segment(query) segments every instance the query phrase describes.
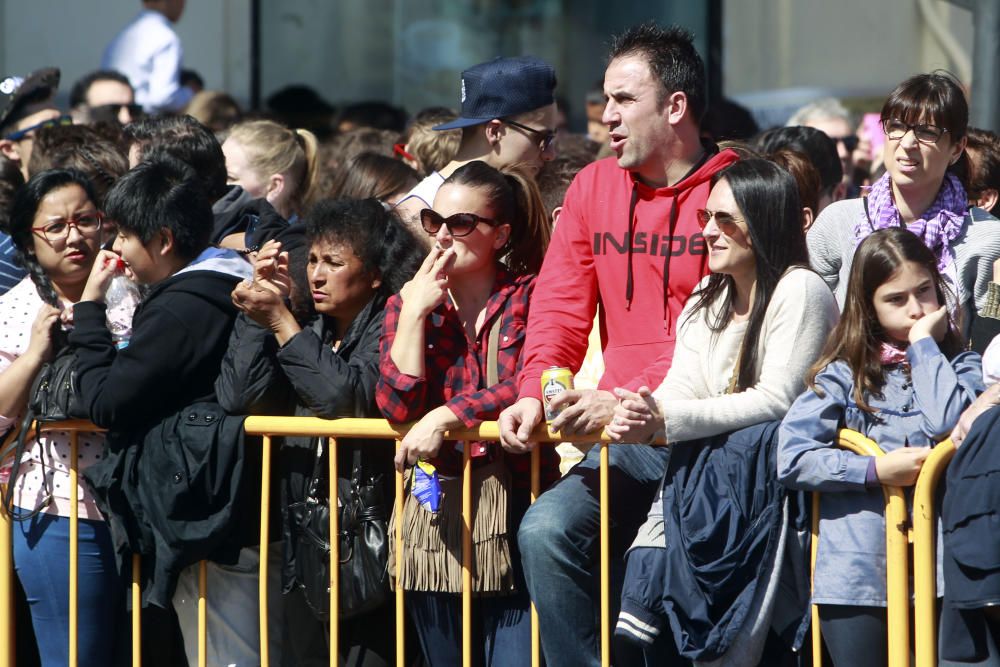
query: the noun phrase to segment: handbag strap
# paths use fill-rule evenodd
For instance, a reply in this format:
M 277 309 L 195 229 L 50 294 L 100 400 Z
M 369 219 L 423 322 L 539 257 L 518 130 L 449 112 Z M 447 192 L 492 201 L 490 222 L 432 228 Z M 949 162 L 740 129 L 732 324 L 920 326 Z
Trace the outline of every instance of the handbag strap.
M 495 386 L 499 381 L 499 367 L 498 363 L 499 347 L 499 340 L 502 317 L 502 310 L 497 316 L 490 329 L 487 344 L 487 386 Z

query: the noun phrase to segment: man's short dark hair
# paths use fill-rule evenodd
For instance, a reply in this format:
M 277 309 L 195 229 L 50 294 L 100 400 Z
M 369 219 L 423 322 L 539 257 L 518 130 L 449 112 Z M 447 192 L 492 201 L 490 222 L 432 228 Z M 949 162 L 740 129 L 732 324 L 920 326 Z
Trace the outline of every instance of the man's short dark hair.
M 706 108 L 705 64 L 694 46 L 692 33 L 678 26 L 662 27 L 651 21 L 630 28 L 612 38 L 609 62 L 622 57 L 640 55 L 644 57 L 654 77 L 662 83 L 663 88 L 660 92 L 660 102 L 672 93 L 679 91 L 685 93 L 693 120 L 699 124 Z
M 108 193 L 105 203 L 105 210 L 108 217 L 116 222 L 121 229 L 135 233 L 144 244 L 149 243 L 164 227 L 173 233 L 175 254 L 186 260 L 192 260 L 208 247 L 213 227 L 212 203 L 205 191 L 202 181 L 190 166 L 168 155 L 162 155 L 141 163 L 121 177 Z
M 139 145 L 140 158 L 144 160 L 154 155 L 167 154 L 186 163 L 194 169 L 202 180 L 207 193 L 213 202 L 225 195 L 227 188 L 227 174 L 225 160 L 220 143 L 212 132 L 191 116 L 159 116 L 143 118 L 124 127 L 124 135 L 127 146 Z
M 967 190 L 970 200 L 978 199 L 986 190 L 993 189 L 1000 193 L 1000 136 L 987 130 L 969 127 L 966 135 L 968 139 L 966 150 L 970 158 L 969 182 Z M 1000 205 L 995 205 L 989 212 L 995 215 L 1000 212 Z
M 819 173 L 822 192 L 827 194 L 840 183 L 843 177 L 843 168 L 837 150 L 836 143 L 825 133 L 815 128 L 803 126 L 790 126 L 771 129 L 758 136 L 753 143 L 753 147 L 763 154 L 774 153 L 782 149 L 787 149 L 801 154 L 807 157 Z
M 70 92 L 69 103 L 71 108 L 75 108 L 81 105 L 87 105 L 87 95 L 91 86 L 96 82 L 101 81 L 115 81 L 125 85 L 132 89 L 132 86 L 128 78 L 119 72 L 112 70 L 100 70 L 89 73 L 75 82 Z

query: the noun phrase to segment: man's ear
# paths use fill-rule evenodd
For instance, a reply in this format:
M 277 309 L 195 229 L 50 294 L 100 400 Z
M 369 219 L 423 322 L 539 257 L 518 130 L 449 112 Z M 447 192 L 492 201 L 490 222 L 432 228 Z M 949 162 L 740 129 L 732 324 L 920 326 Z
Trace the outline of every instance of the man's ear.
M 482 131 L 484 132 L 487 142 L 492 146 L 497 146 L 504 135 L 505 131 L 503 122 L 498 119 L 494 119 L 483 125 Z
M 0 154 L 12 161 L 18 163 L 20 162 L 20 151 L 17 142 L 6 139 L 0 139 Z
M 174 236 L 172 230 L 164 227 L 160 229 L 159 238 L 160 246 L 158 250 L 158 254 L 163 257 L 170 255 L 174 249 Z
M 683 119 L 688 108 L 688 102 L 686 93 L 679 91 L 675 91 L 668 96 L 664 103 L 666 105 L 668 113 L 668 120 L 671 125 L 676 125 Z

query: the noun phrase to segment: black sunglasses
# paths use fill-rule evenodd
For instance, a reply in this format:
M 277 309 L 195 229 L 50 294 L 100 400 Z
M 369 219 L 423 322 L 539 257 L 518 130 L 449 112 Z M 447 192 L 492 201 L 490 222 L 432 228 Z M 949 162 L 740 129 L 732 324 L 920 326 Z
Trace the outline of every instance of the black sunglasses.
M 857 147 L 859 143 L 859 138 L 855 135 L 845 135 L 847 136 L 835 137 L 831 137 L 835 143 L 839 143 L 843 144 L 847 151 L 854 151 Z
M 421 224 L 425 232 L 432 235 L 438 233 L 442 226 L 447 226 L 451 237 L 463 237 L 469 235 L 479 223 L 485 223 L 491 226 L 495 226 L 499 224 L 494 220 L 482 217 L 472 213 L 456 213 L 446 218 L 431 209 L 423 209 L 420 213 Z
M 539 149 L 543 152 L 547 150 L 556 138 L 558 133 L 554 130 L 539 130 L 511 120 L 505 119 L 501 119 L 502 122 L 529 133 L 538 140 Z
M 135 104 L 107 104 L 95 106 L 90 108 L 90 116 L 96 121 L 117 121 L 121 108 L 127 108 L 132 119 L 137 119 L 143 116 L 143 109 L 141 105 Z

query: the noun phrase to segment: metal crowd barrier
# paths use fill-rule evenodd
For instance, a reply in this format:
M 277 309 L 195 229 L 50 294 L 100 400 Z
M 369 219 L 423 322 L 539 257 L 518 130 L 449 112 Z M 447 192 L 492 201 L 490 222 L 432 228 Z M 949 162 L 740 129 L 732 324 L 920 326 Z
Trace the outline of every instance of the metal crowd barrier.
M 329 437 L 329 477 L 337 479 L 337 438 L 371 438 L 396 440 L 397 446 L 409 427 L 392 425 L 382 419 L 323 419 L 307 417 L 250 416 L 245 423 L 246 434 L 263 436 L 263 446 L 269 450 L 273 436 Z M 611 627 L 608 450 L 608 436 L 567 436 L 551 431 L 543 424 L 533 434 L 533 440 L 542 443 L 599 441 L 600 448 L 600 536 L 601 658 L 603 667 L 611 665 Z M 41 424 L 42 431 L 58 430 L 71 432 L 70 481 L 70 588 L 69 667 L 77 667 L 78 611 L 76 601 L 78 576 L 77 559 L 78 540 L 77 453 L 78 432 L 102 431 L 86 420 Z M 0 601 L 7 609 L 7 622 L 0 622 L 0 667 L 13 667 L 15 663 L 13 596 L 12 521 L 5 511 L 0 511 Z M 472 585 L 471 512 L 471 463 L 469 448 L 465 448 L 463 471 L 463 591 L 462 595 L 463 623 L 462 653 L 464 666 L 472 665 L 471 618 Z M 260 647 L 261 667 L 269 666 L 268 593 L 267 589 L 269 532 L 268 515 L 271 469 L 269 456 L 263 456 L 261 494 L 259 599 Z M 132 566 L 132 665 L 141 666 L 141 601 L 139 556 L 134 554 Z M 208 598 L 206 561 L 201 561 L 199 571 L 198 629 L 198 666 L 207 665 L 207 612 Z M 337 665 L 339 646 L 338 627 L 339 569 L 330 567 L 330 665 Z M 405 667 L 405 640 L 404 591 L 397 586 L 395 596 L 397 667 Z M 476 428 L 448 431 L 446 439 L 497 441 L 500 433 L 496 422 L 486 422 Z M 531 612 L 531 665 L 537 667 L 542 663 L 537 614 L 532 603 Z M 531 453 L 531 501 L 536 501 L 540 489 L 539 450 L 537 446 Z M 397 516 L 402 517 L 403 475 L 395 474 Z M 402 521 L 396 521 L 396 554 L 402 554 Z M 338 513 L 330 513 L 330 536 L 338 535 Z M 331 562 L 339 562 L 339 540 L 331 539 Z M 396 558 L 398 582 L 402 558 Z
M 914 599 L 916 667 L 937 667 L 937 631 L 938 619 L 936 607 L 937 601 L 936 532 L 937 516 L 935 506 L 936 491 L 941 478 L 957 450 L 951 440 L 947 439 L 935 446 L 922 466 L 914 491 L 912 536 L 914 555 Z
M 905 496 L 903 488 L 882 486 L 885 497 L 888 641 L 888 667 L 910 667 L 909 636 L 908 530 L 908 520 Z M 863 456 L 881 456 L 885 454 L 876 443 L 857 432 L 842 428 L 838 433 L 838 446 Z M 819 622 L 818 604 L 811 607 L 813 667 L 822 667 L 822 639 Z M 811 568 L 814 572 L 817 557 L 819 534 L 819 515 L 820 493 L 812 493 L 812 506 Z M 922 620 L 918 609 L 917 620 Z

